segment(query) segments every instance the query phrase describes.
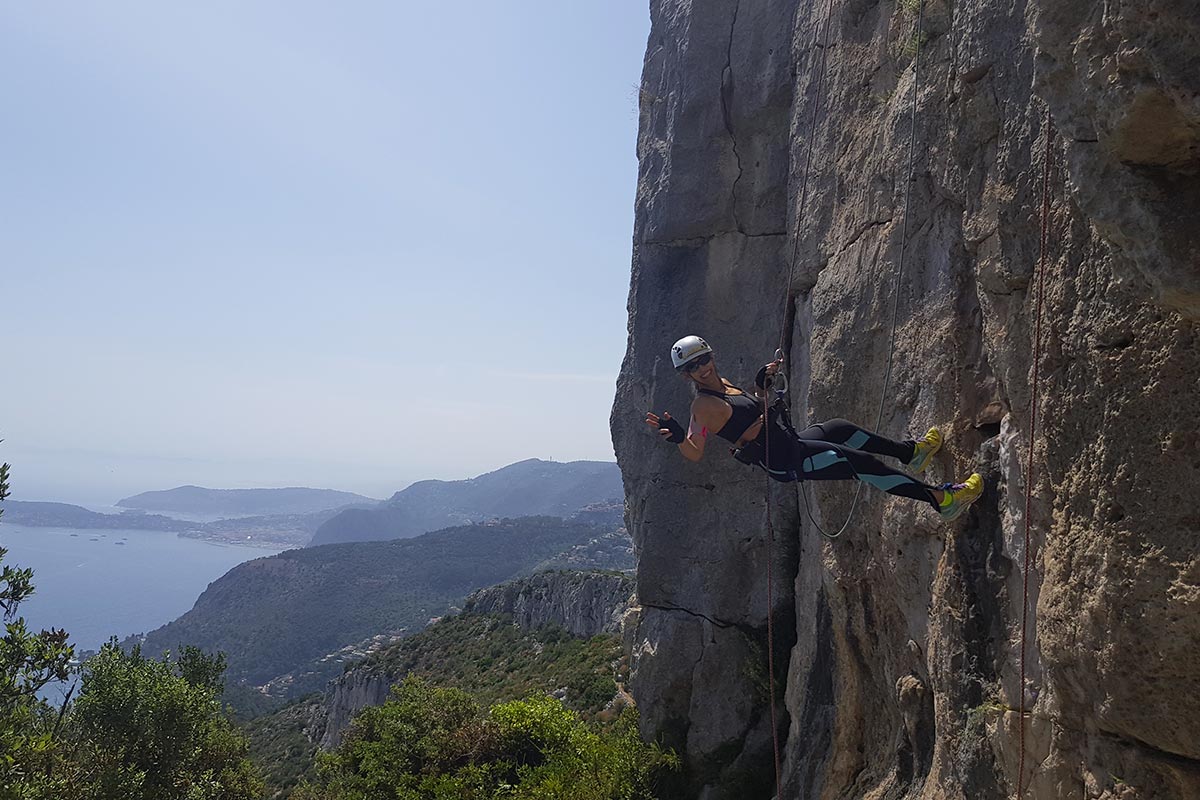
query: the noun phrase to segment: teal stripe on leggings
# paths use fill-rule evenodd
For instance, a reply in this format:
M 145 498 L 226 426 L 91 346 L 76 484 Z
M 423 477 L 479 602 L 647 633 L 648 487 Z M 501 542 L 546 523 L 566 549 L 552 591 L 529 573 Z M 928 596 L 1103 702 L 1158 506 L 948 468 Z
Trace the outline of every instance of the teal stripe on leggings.
M 845 460 L 837 453 L 831 450 L 823 452 L 807 458 L 803 461 L 804 470 L 808 472 L 815 472 Z
M 908 477 L 891 475 L 889 476 L 880 476 L 859 474 L 858 479 L 886 492 L 887 491 L 901 485 L 915 483 Z
M 857 431 L 846 441 L 846 446 L 847 446 L 853 449 L 861 449 L 869 440 L 869 435 L 862 431 Z

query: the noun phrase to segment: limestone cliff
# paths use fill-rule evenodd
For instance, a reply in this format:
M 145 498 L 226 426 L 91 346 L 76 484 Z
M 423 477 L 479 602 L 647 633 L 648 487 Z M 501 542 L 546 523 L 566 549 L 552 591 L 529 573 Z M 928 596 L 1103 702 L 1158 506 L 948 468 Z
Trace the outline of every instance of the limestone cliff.
M 464 605 L 463 613 L 496 614 L 511 616 L 514 624 L 526 629 L 555 625 L 578 637 L 587 638 L 602 633 L 618 633 L 633 590 L 633 580 L 625 575 L 590 572 L 544 572 L 532 576 L 480 590 L 471 595 Z
M 499 615 L 525 631 L 549 625 L 560 627 L 576 637 L 587 638 L 602 633 L 617 633 L 622 619 L 628 609 L 633 583 L 629 577 L 611 573 L 558 571 L 538 574 L 477 591 L 467 598 L 462 615 Z M 404 678 L 387 667 L 387 652 L 381 661 L 359 664 L 328 684 L 324 705 L 327 710 L 327 722 L 319 735 L 321 746 L 328 749 L 339 743 L 354 714 L 367 706 L 381 705 L 387 700 L 391 687 Z
M 783 702 L 783 797 L 996 798 L 1016 795 L 1022 691 L 1030 703 L 1024 778 L 1027 798 L 1200 797 L 1200 519 L 1193 506 L 1200 495 L 1200 233 L 1200 6 L 1193 0 L 1148 0 L 1140 4 L 1049 0 L 925 2 L 922 36 L 916 34 L 918 2 L 832 1 L 827 48 L 822 43 L 826 4 L 783 0 L 651 0 L 652 24 L 640 93 L 639 160 L 628 344 L 611 421 L 638 561 L 639 612 L 627 634 L 644 732 L 681 749 L 699 797 L 770 797 L 774 791 L 766 684 L 765 627 L 768 602 L 775 612 Z M 743 381 L 772 355 L 783 332 L 796 420 L 843 416 L 871 425 L 883 396 L 882 432 L 897 439 L 940 424 L 949 442 L 930 471 L 932 481 L 983 471 L 989 489 L 966 518 L 944 526 L 929 509 L 866 490 L 847 533 L 833 542 L 820 537 L 792 489 L 772 489 L 774 594 L 768 598 L 763 476 L 714 451 L 700 464 L 687 463 L 642 424 L 647 409 L 684 415 L 691 396 L 671 369 L 667 346 L 683 334 L 703 334 L 715 348 L 723 375 Z M 1034 307 L 1047 110 L 1053 123 L 1041 405 L 1032 478 L 1027 474 Z M 1025 484 L 1033 497 L 1026 687 L 1019 686 Z M 854 492 L 847 483 L 808 487 L 813 516 L 828 528 L 844 521 Z M 884 394 L 892 300 L 899 302 L 894 374 Z M 907 181 L 911 106 L 916 101 L 914 177 Z M 906 228 L 906 256 L 897 295 L 892 278 Z M 798 253 L 792 296 L 784 300 L 793 249 Z M 804 214 L 796 210 L 807 173 Z

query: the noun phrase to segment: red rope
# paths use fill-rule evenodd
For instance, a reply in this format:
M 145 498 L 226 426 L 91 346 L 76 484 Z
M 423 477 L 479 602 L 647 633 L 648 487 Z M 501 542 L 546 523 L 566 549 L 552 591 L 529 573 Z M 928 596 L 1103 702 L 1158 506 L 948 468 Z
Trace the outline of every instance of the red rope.
M 1021 629 L 1020 676 L 1020 749 L 1017 791 L 1018 799 L 1024 796 L 1025 753 L 1026 745 L 1025 725 L 1026 717 L 1025 694 L 1027 639 L 1029 608 L 1029 576 L 1031 557 L 1030 551 L 1034 449 L 1040 376 L 1042 312 L 1044 293 L 1044 279 L 1048 238 L 1048 221 L 1050 208 L 1049 183 L 1051 156 L 1051 144 L 1054 134 L 1049 109 L 1047 108 L 1044 129 L 1044 152 L 1040 250 L 1036 284 L 1037 292 L 1033 371 L 1031 389 L 1028 449 L 1028 465 L 1026 474 L 1025 503 L 1023 590 L 1023 603 Z

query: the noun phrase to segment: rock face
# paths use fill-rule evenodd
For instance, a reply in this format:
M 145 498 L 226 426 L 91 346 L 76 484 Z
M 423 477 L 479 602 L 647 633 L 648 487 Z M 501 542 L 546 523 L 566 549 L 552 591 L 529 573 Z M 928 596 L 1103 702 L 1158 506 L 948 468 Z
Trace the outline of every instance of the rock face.
M 513 615 L 513 624 L 528 630 L 548 624 L 559 625 L 575 636 L 589 637 L 602 633 L 617 633 L 628 607 L 633 587 L 633 580 L 626 576 L 595 572 L 572 572 L 562 571 L 539 574 L 480 590 L 469 596 L 462 613 Z M 360 667 L 349 670 L 329 684 L 324 702 L 329 714 L 320 742 L 323 748 L 329 749 L 338 745 L 354 714 L 366 706 L 381 705 L 387 700 L 391 687 L 404 677 L 371 667 Z
M 563 628 L 576 637 L 587 638 L 603 633 L 620 633 L 622 619 L 629 606 L 629 600 L 634 588 L 633 578 L 624 575 L 580 572 L 549 572 L 479 590 L 467 598 L 463 613 L 496 614 L 511 615 L 514 624 L 527 630 L 550 624 Z
M 833 2 L 825 47 L 825 4 L 786 0 L 651 0 L 652 26 L 643 73 L 629 340 L 611 420 L 625 484 L 628 523 L 638 554 L 638 607 L 626 632 L 644 733 L 679 748 L 690 769 L 695 797 L 769 797 L 774 794 L 765 628 L 773 608 L 785 798 L 1015 797 L 1021 758 L 1021 696 L 1028 698 L 1023 783 L 1028 798 L 1200 797 L 1200 514 L 1200 336 L 1200 12 L 1194 0 L 1109 4 L 1064 0 L 926 2 L 918 36 L 918 2 Z M 769 507 L 776 540 L 768 545 L 764 476 L 728 458 L 717 439 L 701 464 L 686 462 L 641 422 L 647 409 L 685 417 L 691 394 L 671 368 L 668 345 L 691 332 L 707 337 L 725 377 L 746 381 L 783 341 L 796 422 L 843 416 L 871 426 L 883 401 L 882 434 L 901 439 L 939 424 L 948 441 L 928 473 L 932 483 L 982 471 L 989 488 L 967 517 L 945 525 L 927 508 L 865 488 L 845 534 L 827 541 L 813 524 L 836 531 L 852 508 L 853 485 L 772 486 Z M 1028 464 L 1043 165 L 1050 160 L 1040 393 L 1032 475 Z M 1026 486 L 1032 499 L 1025 686 L 1020 683 Z M 893 302 L 898 303 L 893 370 L 886 384 Z
M 396 684 L 396 678 L 385 673 L 355 669 L 330 682 L 324 705 L 327 712 L 326 722 L 320 738 L 320 746 L 324 749 L 331 749 L 339 744 L 355 713 L 363 708 L 382 705 L 387 699 L 392 685 Z

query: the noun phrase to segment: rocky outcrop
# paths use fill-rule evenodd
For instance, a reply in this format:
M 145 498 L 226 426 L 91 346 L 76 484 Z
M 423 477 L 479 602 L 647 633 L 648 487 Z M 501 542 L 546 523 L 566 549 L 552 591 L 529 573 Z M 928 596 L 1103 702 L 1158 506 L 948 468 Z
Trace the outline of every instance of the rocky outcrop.
M 361 669 L 351 669 L 338 678 L 330 682 L 325 699 L 326 718 L 323 730 L 319 738 L 322 749 L 331 749 L 339 744 L 355 713 L 366 707 L 382 705 L 388 698 L 391 688 L 397 681 L 395 677 L 381 671 Z
M 464 604 L 463 614 L 490 614 L 511 615 L 513 625 L 529 630 L 548 625 L 557 625 L 582 638 L 619 631 L 622 618 L 628 609 L 634 581 L 627 576 L 596 572 L 572 572 L 562 571 L 538 574 L 475 592 Z M 364 707 L 384 704 L 392 686 L 404 678 L 373 663 L 368 663 L 348 670 L 340 677 L 330 682 L 326 692 L 327 723 L 320 738 L 321 747 L 328 749 L 338 745 L 354 714 Z
M 468 597 L 463 609 L 463 613 L 498 614 L 511 616 L 514 624 L 526 629 L 533 629 L 546 625 L 555 625 L 578 637 L 587 638 L 603 633 L 619 633 L 623 616 L 628 609 L 634 583 L 632 577 L 619 574 L 576 572 L 547 572 L 480 590 Z
M 1200 234 L 1200 13 L 1186 0 L 1120 4 L 1059 0 L 926 2 L 919 37 L 916 2 L 835 1 L 824 47 L 824 5 L 787 0 L 655 0 L 642 84 L 629 341 L 611 421 L 638 563 L 638 608 L 626 633 L 644 733 L 681 749 L 698 797 L 770 797 L 774 792 L 765 658 L 767 608 L 777 621 L 784 797 L 1011 798 L 1018 783 L 1022 695 L 1028 702 L 1024 783 L 1031 798 L 1200 796 L 1200 561 L 1197 557 L 1200 431 Z M 769 508 L 778 539 L 768 548 L 764 478 L 716 452 L 691 465 L 641 422 L 647 408 L 683 415 L 691 396 L 671 369 L 667 346 L 689 332 L 707 337 L 726 376 L 744 380 L 784 342 L 793 416 L 802 421 L 842 416 L 872 425 L 882 396 L 882 432 L 899 439 L 938 423 L 949 439 L 930 472 L 933 481 L 983 471 L 989 490 L 966 518 L 945 526 L 927 509 L 865 489 L 845 535 L 824 540 L 813 521 L 835 530 L 848 515 L 854 491 L 845 484 L 773 488 Z M 1041 403 L 1032 476 L 1028 472 L 1035 286 L 1047 113 L 1053 124 Z M 1020 683 L 1026 486 L 1032 494 L 1026 685 Z M 893 371 L 885 389 L 893 300 L 899 303 Z M 911 103 L 917 108 L 912 179 L 908 178 Z M 894 283 L 904 237 L 903 273 Z

